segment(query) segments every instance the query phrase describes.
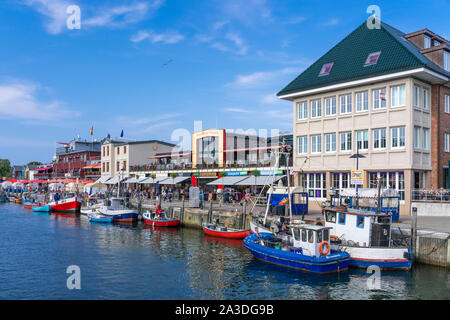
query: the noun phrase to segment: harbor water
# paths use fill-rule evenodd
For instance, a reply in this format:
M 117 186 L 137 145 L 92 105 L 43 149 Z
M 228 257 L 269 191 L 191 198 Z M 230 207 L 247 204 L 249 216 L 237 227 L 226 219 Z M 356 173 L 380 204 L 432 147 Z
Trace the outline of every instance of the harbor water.
M 257 261 L 242 245 L 242 241 L 221 239 L 204 235 L 201 230 L 183 228 L 179 229 L 146 227 L 142 222 L 132 225 L 90 223 L 86 217 L 69 214 L 38 214 L 12 203 L 0 204 L 0 299 L 249 299 L 442 299 L 450 299 L 450 270 L 432 266 L 415 264 L 411 272 L 382 272 L 378 288 L 369 285 L 372 275 L 363 270 L 350 269 L 347 273 L 321 276 L 283 268 Z M 68 289 L 67 282 L 72 273 L 67 273 L 67 267 L 76 265 L 80 268 L 81 289 Z

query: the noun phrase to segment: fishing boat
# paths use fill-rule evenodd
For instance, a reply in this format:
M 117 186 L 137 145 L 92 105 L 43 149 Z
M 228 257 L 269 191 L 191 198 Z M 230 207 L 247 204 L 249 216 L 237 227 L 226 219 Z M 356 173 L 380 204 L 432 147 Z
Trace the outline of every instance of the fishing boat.
M 157 212 L 152 212 L 148 211 L 143 213 L 143 219 L 146 224 L 151 226 L 162 227 L 178 227 L 180 223 L 180 220 L 173 218 L 167 217 L 166 213 L 161 210 L 162 211 L 154 210 Z
M 105 223 L 110 223 L 113 221 L 113 217 L 95 213 L 88 213 L 87 216 L 90 222 Z
M 74 197 L 56 201 L 47 204 L 50 206 L 52 212 L 61 212 L 80 213 L 81 203 L 76 196 Z
M 342 250 L 350 254 L 350 267 L 366 268 L 369 266 L 377 266 L 383 270 L 388 270 L 409 271 L 412 265 L 411 252 L 408 244 L 401 241 L 393 241 L 391 233 L 392 215 L 385 213 L 379 213 L 368 210 L 351 208 L 344 206 L 323 206 L 323 210 L 325 226 L 330 228 L 331 240 L 331 249 Z
M 36 204 L 30 201 L 25 202 L 23 203 L 23 207 L 26 209 L 31 209 L 36 206 Z
M 288 237 L 282 237 L 269 233 L 259 233 L 258 230 L 245 238 L 243 242 L 244 246 L 251 252 L 256 259 L 283 267 L 319 274 L 327 274 L 346 271 L 349 265 L 350 258 L 349 253 L 332 250 L 330 244 L 330 238 L 329 227 L 305 224 L 293 224 L 289 226 Z
M 101 206 L 98 210 L 100 214 L 110 217 L 112 217 L 114 222 L 130 222 L 137 221 L 138 217 L 138 213 L 137 210 L 128 208 L 125 202 L 125 198 L 119 197 L 115 197 L 107 201 L 107 205 Z
M 212 236 L 227 238 L 232 239 L 243 239 L 249 235 L 250 234 L 250 230 L 242 230 L 234 229 L 223 226 L 218 226 L 214 224 L 207 223 L 203 223 L 202 228 L 205 234 Z
M 48 205 L 39 204 L 31 209 L 33 210 L 31 211 L 36 212 L 40 212 L 38 213 L 46 212 L 50 212 L 51 210 L 50 206 Z
M 99 213 L 99 209 L 105 204 L 101 202 L 97 203 L 92 203 L 91 201 L 88 206 L 82 207 L 81 206 L 80 213 L 86 215 L 87 215 L 90 213 Z

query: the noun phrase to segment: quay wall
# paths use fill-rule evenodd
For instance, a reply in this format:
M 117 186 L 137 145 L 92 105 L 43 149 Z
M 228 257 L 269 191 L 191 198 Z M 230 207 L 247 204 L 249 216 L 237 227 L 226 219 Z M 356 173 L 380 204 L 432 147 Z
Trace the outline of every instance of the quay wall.
M 411 206 L 417 208 L 417 215 L 420 216 L 431 216 L 450 217 L 450 202 L 430 201 L 414 201 Z

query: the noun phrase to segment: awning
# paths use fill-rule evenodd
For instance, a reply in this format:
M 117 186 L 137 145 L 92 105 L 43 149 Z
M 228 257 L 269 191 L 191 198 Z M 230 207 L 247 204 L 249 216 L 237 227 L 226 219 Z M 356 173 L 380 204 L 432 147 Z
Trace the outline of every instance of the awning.
M 220 178 L 209 183 L 207 184 L 210 185 L 218 185 L 231 186 L 236 184 L 236 183 L 241 181 L 247 178 L 247 176 L 224 176 L 226 177 Z
M 267 176 L 256 176 L 256 183 L 255 180 L 255 176 L 249 176 L 245 179 L 235 184 L 236 185 L 254 186 L 255 185 L 260 186 L 265 185 L 269 185 L 279 180 L 285 176 L 273 176 L 269 175 Z
M 114 177 L 110 179 L 103 183 L 108 184 L 116 184 L 120 182 L 118 181 L 122 181 L 126 178 L 121 179 L 120 180 L 118 176 L 114 176 Z
M 147 178 L 139 181 L 138 183 L 143 184 L 154 184 L 158 182 L 160 182 L 168 178 L 166 177 L 157 177 L 154 179 L 153 179 L 150 177 Z
M 139 183 L 144 180 L 148 178 L 146 177 L 142 177 L 138 178 L 135 177 L 131 178 L 130 178 L 125 181 L 125 183 Z
M 96 183 L 100 183 L 104 184 L 105 182 L 111 178 L 112 177 L 107 176 L 103 176 L 101 177 L 96 181 L 94 182 Z
M 99 169 L 101 168 L 101 164 L 90 164 L 92 165 L 88 165 L 83 167 L 84 169 L 95 168 L 99 168 Z
M 52 168 L 53 167 L 49 166 L 48 167 L 38 168 L 34 170 L 36 171 L 43 171 L 48 170 Z
M 170 177 L 162 181 L 160 181 L 160 184 L 165 185 L 171 185 L 178 184 L 186 180 L 190 179 L 190 177 L 186 177 L 180 176 L 182 177 L 178 177 L 172 178 Z

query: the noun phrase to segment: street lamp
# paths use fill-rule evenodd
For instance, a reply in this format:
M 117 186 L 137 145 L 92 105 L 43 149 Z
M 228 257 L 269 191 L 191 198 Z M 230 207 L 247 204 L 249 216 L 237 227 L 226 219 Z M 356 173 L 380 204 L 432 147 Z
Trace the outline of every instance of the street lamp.
M 358 140 L 356 144 L 357 148 L 357 153 L 350 156 L 350 158 L 354 159 L 356 158 L 357 165 L 356 166 L 356 170 L 359 170 L 359 159 L 361 158 L 365 158 L 365 156 L 359 153 L 359 149 Z M 356 184 L 356 207 L 359 208 L 359 194 L 358 190 L 359 188 L 359 184 Z M 350 181 L 351 183 L 351 178 Z

